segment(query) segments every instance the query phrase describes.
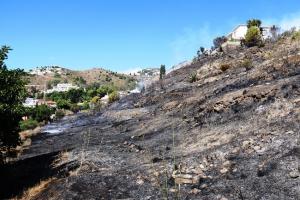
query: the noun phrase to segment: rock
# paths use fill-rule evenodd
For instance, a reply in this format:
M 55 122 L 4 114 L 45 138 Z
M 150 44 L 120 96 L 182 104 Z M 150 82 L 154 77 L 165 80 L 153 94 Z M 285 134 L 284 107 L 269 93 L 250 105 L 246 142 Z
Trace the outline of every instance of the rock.
M 291 171 L 289 174 L 290 178 L 293 178 L 294 179 L 299 177 L 300 175 L 300 173 L 297 171 Z
M 174 188 L 172 188 L 171 187 L 170 192 L 174 193 L 178 192 L 178 190 Z
M 219 200 L 228 200 L 228 198 L 224 197 L 223 197 Z
M 259 151 L 261 148 L 261 147 L 257 145 L 258 146 L 255 146 L 253 147 L 255 151 Z
M 158 177 L 160 174 L 159 172 L 155 171 L 154 174 L 154 176 Z
M 203 184 L 199 187 L 202 189 L 204 189 L 208 187 L 208 185 L 207 184 Z
M 222 168 L 220 171 L 220 173 L 224 174 L 228 172 L 228 169 L 226 168 Z
M 196 188 L 195 188 L 193 189 L 188 193 L 191 194 L 197 194 L 201 192 L 202 191 Z
M 175 183 L 178 184 L 198 184 L 200 179 L 200 176 L 191 174 L 174 174 L 174 172 L 172 176 L 175 180 Z
M 286 134 L 294 134 L 294 131 L 287 131 Z
M 135 182 L 139 185 L 143 185 L 144 184 L 144 180 L 143 179 L 139 179 Z
M 200 164 L 199 167 L 203 170 L 205 170 L 205 166 L 202 164 Z
M 230 167 L 231 166 L 231 162 L 229 161 L 225 161 L 223 164 L 224 167 Z

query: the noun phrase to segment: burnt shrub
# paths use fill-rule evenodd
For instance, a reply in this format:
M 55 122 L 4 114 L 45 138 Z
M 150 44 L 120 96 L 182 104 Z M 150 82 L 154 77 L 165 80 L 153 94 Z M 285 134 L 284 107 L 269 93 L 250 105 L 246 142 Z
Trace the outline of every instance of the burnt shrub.
M 224 72 L 228 70 L 230 67 L 230 65 L 225 63 L 226 64 L 221 64 L 220 66 L 220 70 Z

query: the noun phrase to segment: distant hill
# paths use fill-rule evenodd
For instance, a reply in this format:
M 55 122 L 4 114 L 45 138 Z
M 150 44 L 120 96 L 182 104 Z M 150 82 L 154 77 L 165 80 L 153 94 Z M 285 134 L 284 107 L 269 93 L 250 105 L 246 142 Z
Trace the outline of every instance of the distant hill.
M 79 71 L 72 70 L 56 66 L 47 66 L 43 67 L 39 67 L 35 69 L 29 71 L 30 76 L 29 77 L 29 81 L 30 81 L 29 85 L 38 89 L 39 90 L 44 90 L 45 88 L 49 88 L 59 83 L 72 83 L 79 86 L 85 86 L 90 85 L 96 83 L 102 85 L 113 85 L 119 90 L 129 90 L 134 88 L 136 84 L 136 80 L 135 76 L 128 75 L 110 71 L 100 68 L 95 68 L 87 70 Z

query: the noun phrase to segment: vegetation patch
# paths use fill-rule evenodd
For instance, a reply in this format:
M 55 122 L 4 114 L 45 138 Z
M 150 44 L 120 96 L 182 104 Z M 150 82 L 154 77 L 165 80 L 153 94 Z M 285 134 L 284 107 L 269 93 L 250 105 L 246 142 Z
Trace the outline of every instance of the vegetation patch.
M 34 129 L 35 128 L 39 125 L 38 121 L 37 121 L 33 119 L 30 119 L 26 120 L 20 122 L 20 127 L 21 131 L 30 130 Z
M 221 64 L 220 66 L 220 70 L 224 72 L 228 70 L 231 66 L 228 64 Z

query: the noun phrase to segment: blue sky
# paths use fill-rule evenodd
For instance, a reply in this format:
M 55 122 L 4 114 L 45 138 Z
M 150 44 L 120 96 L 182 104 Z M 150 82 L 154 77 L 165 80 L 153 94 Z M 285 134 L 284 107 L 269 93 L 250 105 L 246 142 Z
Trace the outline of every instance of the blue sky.
M 116 71 L 123 72 L 133 71 L 139 68 L 159 66 L 161 64 L 165 64 L 169 67 L 182 61 L 192 59 L 199 46 L 211 47 L 212 39 L 219 35 L 223 35 L 229 32 L 238 24 L 244 23 L 248 18 L 258 18 L 269 24 L 274 23 L 287 28 L 300 23 L 300 5 L 299 0 L 274 1 L 260 0 L 243 1 L 239 0 L 211 0 L 207 1 L 193 0 L 56 0 L 6 0 L 2 0 L 0 4 L 2 18 L 0 33 L 0 45 L 9 45 L 14 49 L 10 54 L 6 63 L 10 67 L 14 68 L 18 67 L 28 69 L 39 66 L 52 65 L 57 65 L 77 70 L 88 69 L 94 67 L 102 67 Z

